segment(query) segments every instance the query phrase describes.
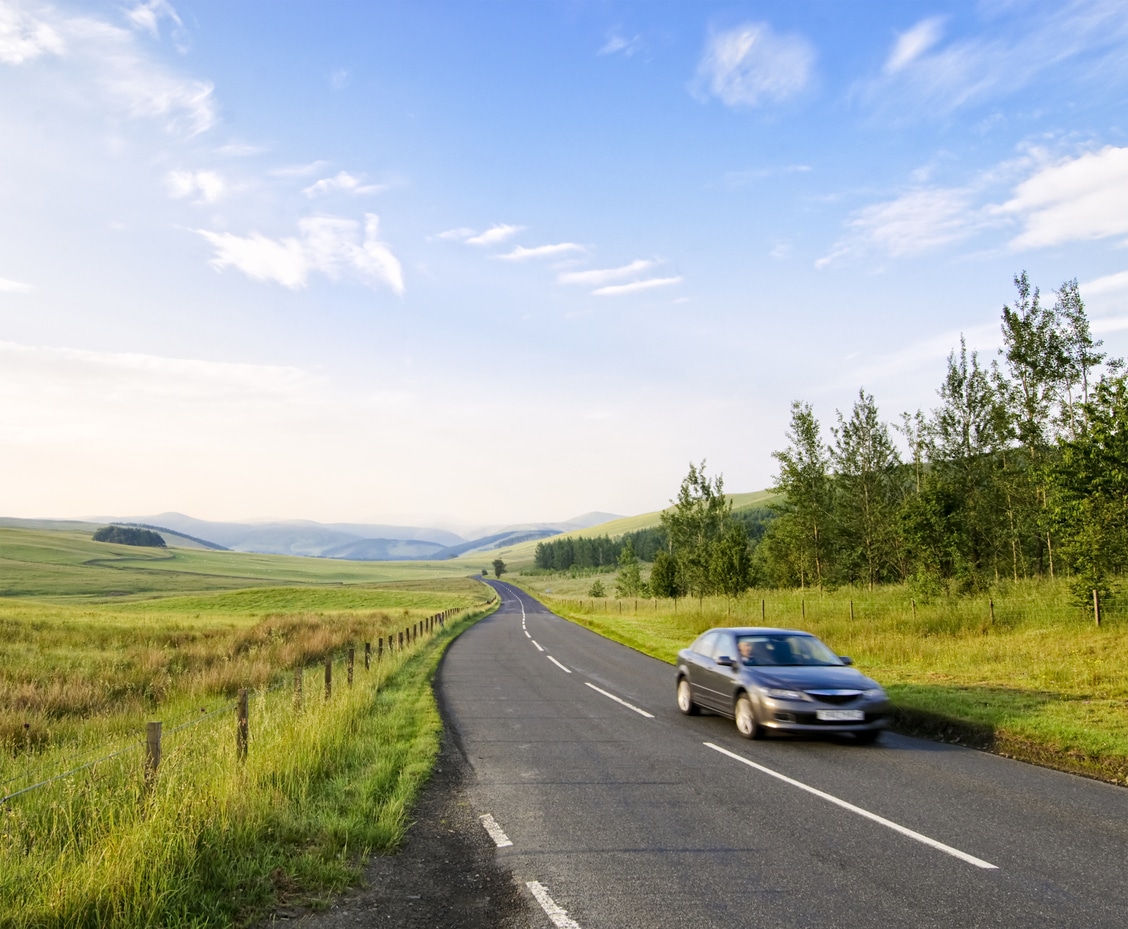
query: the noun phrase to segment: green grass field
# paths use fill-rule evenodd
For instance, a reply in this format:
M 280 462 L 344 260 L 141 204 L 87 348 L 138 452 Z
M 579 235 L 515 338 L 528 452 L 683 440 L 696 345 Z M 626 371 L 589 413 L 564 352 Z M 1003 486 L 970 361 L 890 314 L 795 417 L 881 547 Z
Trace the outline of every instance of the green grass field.
M 903 731 L 969 744 L 1027 760 L 1123 784 L 1128 778 L 1128 615 L 1107 610 L 1101 627 L 1096 629 L 1091 615 L 1072 604 L 1065 582 L 1035 581 L 1005 585 L 990 598 L 939 598 L 914 604 L 912 593 L 898 587 L 833 592 L 757 590 L 737 600 L 716 599 L 672 601 L 593 599 L 586 594 L 595 578 L 537 576 L 514 579 L 557 612 L 582 625 L 669 663 L 703 630 L 717 625 L 776 625 L 810 630 L 887 687 L 898 709 L 897 726 Z M 614 591 L 614 574 L 601 577 L 606 589 Z
M 0 528 L 0 796 L 23 792 L 0 805 L 0 926 L 232 926 L 258 921 L 280 900 L 316 901 L 356 880 L 363 855 L 393 848 L 402 835 L 414 795 L 431 770 L 441 728 L 429 682 L 444 648 L 458 630 L 491 608 L 492 590 L 465 576 L 465 567 L 424 564 L 371 564 L 174 549 L 163 551 L 93 543 L 84 532 Z M 163 754 L 158 777 L 146 787 L 143 750 L 146 722 L 163 723 Z M 235 699 L 244 687 L 250 694 L 250 746 L 245 762 L 236 757 Z M 441 611 L 453 611 L 450 627 L 428 631 L 400 650 L 398 635 Z M 333 665 L 332 699 L 324 697 L 324 661 Z M 295 707 L 294 669 L 303 669 L 301 707 Z M 344 656 L 354 648 L 354 685 L 348 686 Z M 364 643 L 372 644 L 372 667 L 364 668 Z

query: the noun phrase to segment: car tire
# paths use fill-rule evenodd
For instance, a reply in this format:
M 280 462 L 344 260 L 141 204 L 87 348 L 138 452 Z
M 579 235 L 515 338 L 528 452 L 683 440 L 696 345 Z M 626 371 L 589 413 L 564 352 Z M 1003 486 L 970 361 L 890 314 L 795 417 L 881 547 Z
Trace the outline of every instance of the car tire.
M 684 715 L 692 716 L 699 715 L 700 709 L 697 704 L 693 701 L 691 688 L 686 677 L 682 677 L 678 679 L 677 688 L 677 701 L 679 709 Z
M 742 693 L 736 701 L 734 714 L 736 726 L 740 735 L 747 739 L 758 739 L 762 737 L 763 731 L 756 720 L 755 711 L 751 700 L 748 695 Z
M 855 739 L 859 745 L 871 745 L 877 742 L 881 735 L 882 730 L 867 730 L 869 731 L 858 732 L 854 734 Z

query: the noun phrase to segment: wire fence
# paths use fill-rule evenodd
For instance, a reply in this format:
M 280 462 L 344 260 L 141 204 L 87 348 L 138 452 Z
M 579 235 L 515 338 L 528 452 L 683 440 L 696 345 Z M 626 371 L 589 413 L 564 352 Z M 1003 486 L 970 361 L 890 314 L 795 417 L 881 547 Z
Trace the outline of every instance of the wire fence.
M 236 719 L 236 738 L 240 757 L 244 757 L 247 749 L 249 708 L 252 695 L 249 689 L 242 689 L 235 700 L 227 699 L 220 704 L 165 729 L 160 721 L 147 724 L 144 737 L 132 737 L 116 746 L 102 745 L 32 768 L 27 768 L 0 783 L 0 789 L 8 789 L 0 799 L 0 806 L 26 795 L 132 753 L 144 753 L 144 770 L 146 782 L 155 776 L 159 768 L 162 738 L 193 729 L 222 715 L 235 713 Z M 382 662 L 384 655 L 403 655 L 429 636 L 444 628 L 448 621 L 467 608 L 452 608 L 429 616 L 404 628 L 376 638 L 375 649 L 372 642 L 365 642 L 362 661 L 365 670 L 369 670 L 373 661 Z M 291 681 L 281 678 L 270 686 L 255 691 L 253 697 L 260 700 L 287 687 L 294 687 L 296 707 L 301 705 L 306 673 L 324 668 L 325 700 L 331 699 L 334 666 L 344 665 L 348 687 L 353 685 L 356 654 L 355 645 L 326 656 L 324 660 L 279 670 L 279 676 L 288 670 L 294 674 Z M 29 781 L 16 789 L 10 789 L 14 783 Z

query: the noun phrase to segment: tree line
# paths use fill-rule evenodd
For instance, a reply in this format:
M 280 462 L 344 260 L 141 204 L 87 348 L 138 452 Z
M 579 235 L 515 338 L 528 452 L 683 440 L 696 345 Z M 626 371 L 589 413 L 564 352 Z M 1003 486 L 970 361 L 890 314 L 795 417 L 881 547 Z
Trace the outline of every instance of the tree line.
M 1093 338 L 1076 280 L 1064 282 L 1049 305 L 1023 272 L 1015 277 L 1016 300 L 1002 308 L 1002 346 L 988 363 L 963 342 L 950 353 L 934 409 L 903 414 L 896 425 L 882 421 L 872 395 L 861 390 L 848 415 L 838 412 L 827 438 L 809 403 L 793 403 L 787 447 L 773 454 L 780 469 L 773 488 L 780 494 L 779 515 L 757 550 L 756 567 L 765 582 L 777 586 L 824 586 L 908 582 L 924 589 L 980 590 L 1002 580 L 1069 573 L 1081 596 L 1095 589 L 1107 593 L 1112 578 L 1128 566 L 1128 396 L 1122 360 L 1108 358 Z M 892 436 L 899 431 L 908 452 L 903 457 Z

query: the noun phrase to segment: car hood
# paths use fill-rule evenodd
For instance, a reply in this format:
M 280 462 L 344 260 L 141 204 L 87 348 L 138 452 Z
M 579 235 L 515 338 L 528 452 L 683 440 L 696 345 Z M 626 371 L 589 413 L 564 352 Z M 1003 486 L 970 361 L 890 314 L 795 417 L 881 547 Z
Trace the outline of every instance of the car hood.
M 743 676 L 749 677 L 761 686 L 789 689 L 871 689 L 880 686 L 875 682 L 850 666 L 782 666 L 780 667 L 752 667 L 743 669 Z

